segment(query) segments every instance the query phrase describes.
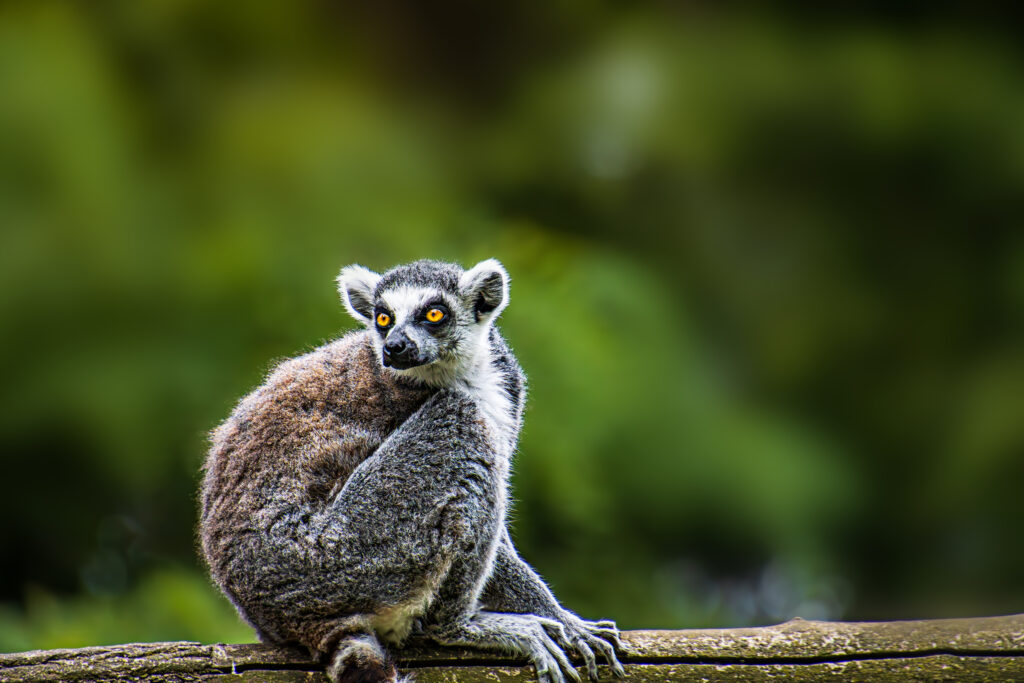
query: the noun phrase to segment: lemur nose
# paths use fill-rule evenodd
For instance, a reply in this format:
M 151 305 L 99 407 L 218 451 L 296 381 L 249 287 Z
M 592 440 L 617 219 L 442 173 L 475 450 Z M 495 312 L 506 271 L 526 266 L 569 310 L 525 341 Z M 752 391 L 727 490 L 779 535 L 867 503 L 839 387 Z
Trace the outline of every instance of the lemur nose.
M 384 346 L 385 351 L 390 355 L 400 355 L 406 352 L 408 348 L 408 341 L 403 336 L 395 339 L 388 339 Z

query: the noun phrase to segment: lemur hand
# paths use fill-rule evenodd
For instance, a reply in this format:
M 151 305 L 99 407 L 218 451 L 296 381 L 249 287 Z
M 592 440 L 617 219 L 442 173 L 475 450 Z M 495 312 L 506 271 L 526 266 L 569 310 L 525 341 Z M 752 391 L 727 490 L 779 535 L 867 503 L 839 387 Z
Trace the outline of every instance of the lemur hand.
M 590 678 L 595 681 L 599 679 L 595 651 L 604 658 L 617 678 L 625 678 L 625 672 L 616 655 L 616 651 L 624 649 L 619 637 L 619 631 L 614 621 L 606 620 L 594 622 L 584 620 L 564 608 L 558 621 L 561 628 L 555 631 L 556 640 L 566 651 L 575 652 L 583 658 Z

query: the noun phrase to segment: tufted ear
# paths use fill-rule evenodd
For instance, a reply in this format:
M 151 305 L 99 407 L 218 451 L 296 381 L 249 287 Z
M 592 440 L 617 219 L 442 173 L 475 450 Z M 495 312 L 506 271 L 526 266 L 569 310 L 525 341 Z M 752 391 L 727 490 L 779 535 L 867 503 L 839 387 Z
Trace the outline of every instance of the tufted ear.
M 337 279 L 338 287 L 342 300 L 352 317 L 364 324 L 369 325 L 373 324 L 373 292 L 381 276 L 360 265 L 351 265 L 343 268 Z
M 484 260 L 464 273 L 460 279 L 459 286 L 460 292 L 464 299 L 473 306 L 477 321 L 497 317 L 508 302 L 508 274 L 500 262 L 494 259 Z

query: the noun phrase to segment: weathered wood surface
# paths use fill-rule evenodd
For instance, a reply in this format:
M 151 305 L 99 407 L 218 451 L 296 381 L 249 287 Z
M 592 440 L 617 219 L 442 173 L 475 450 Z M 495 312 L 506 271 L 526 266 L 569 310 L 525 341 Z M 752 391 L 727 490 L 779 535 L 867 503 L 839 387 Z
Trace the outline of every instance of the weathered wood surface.
M 629 680 L 647 682 L 690 681 L 738 682 L 783 681 L 1024 681 L 1024 615 L 970 619 L 861 623 L 839 623 L 796 620 L 766 628 L 624 632 L 623 640 L 629 650 L 622 657 Z M 0 655 L 0 681 L 186 681 L 310 683 L 326 681 L 320 668 L 299 651 L 260 645 L 204 645 L 188 641 L 28 652 Z M 495 682 L 534 681 L 533 670 L 516 657 L 477 651 L 431 647 L 414 644 L 398 652 L 400 669 L 422 683 L 491 681 Z M 611 676 L 607 667 L 601 667 L 602 676 Z

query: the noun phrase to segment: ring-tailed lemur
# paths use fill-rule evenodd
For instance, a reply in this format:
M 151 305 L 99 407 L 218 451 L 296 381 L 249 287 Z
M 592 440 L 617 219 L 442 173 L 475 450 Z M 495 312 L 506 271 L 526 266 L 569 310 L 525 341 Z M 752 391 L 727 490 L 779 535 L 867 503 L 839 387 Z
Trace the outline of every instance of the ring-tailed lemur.
M 587 622 L 560 606 L 542 580 L 517 554 L 506 529 L 507 481 L 523 413 L 526 378 L 493 322 L 508 302 L 508 276 L 499 262 L 489 259 L 466 271 L 452 264 L 421 260 L 378 275 L 358 265 L 344 268 L 337 281 L 348 312 L 368 327 L 278 366 L 212 435 L 201 499 L 201 545 L 215 581 L 265 642 L 302 644 L 324 661 L 332 681 L 395 681 L 398 673 L 379 639 L 399 644 L 415 626 L 438 643 L 502 649 L 530 657 L 541 680 L 564 683 L 565 677 L 580 680 L 565 652 L 581 655 L 591 679 L 597 679 L 596 651 L 619 677 L 624 674 L 614 649 L 620 645 L 614 621 Z

